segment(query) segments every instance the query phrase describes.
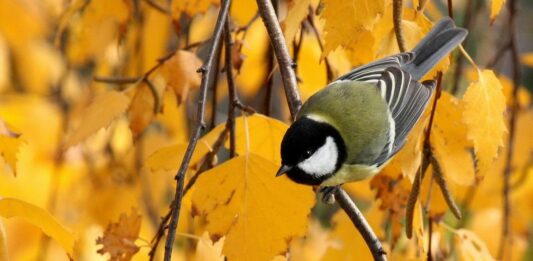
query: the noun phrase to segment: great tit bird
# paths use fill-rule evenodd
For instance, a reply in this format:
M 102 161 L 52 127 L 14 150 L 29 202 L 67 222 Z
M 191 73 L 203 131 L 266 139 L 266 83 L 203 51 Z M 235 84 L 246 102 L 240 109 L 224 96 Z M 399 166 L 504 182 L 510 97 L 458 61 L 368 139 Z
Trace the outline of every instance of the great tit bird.
M 294 122 L 288 129 L 281 144 L 282 165 L 276 175 L 287 174 L 289 178 L 298 183 L 326 187 L 332 187 L 348 182 L 362 180 L 377 174 L 386 164 L 404 145 L 408 134 L 421 116 L 431 96 L 436 84 L 434 80 L 419 82 L 421 78 L 443 58 L 464 40 L 468 32 L 462 28 L 457 28 L 451 18 L 442 18 L 412 51 L 393 55 L 354 69 L 336 80 L 309 98 L 303 105 L 298 113 Z

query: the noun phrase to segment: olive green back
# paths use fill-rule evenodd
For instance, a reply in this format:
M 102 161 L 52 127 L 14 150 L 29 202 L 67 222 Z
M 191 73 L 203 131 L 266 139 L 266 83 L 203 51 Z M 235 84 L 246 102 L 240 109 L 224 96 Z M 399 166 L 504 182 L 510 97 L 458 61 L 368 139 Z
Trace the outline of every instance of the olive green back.
M 334 126 L 340 133 L 346 144 L 348 157 L 345 163 L 352 164 L 372 164 L 382 151 L 387 142 L 387 135 L 389 128 L 388 107 L 386 102 L 381 96 L 378 88 L 368 83 L 352 81 L 342 81 L 331 84 L 327 87 L 321 90 L 307 100 L 299 112 L 297 118 L 307 115 L 314 115 L 320 117 L 326 122 Z

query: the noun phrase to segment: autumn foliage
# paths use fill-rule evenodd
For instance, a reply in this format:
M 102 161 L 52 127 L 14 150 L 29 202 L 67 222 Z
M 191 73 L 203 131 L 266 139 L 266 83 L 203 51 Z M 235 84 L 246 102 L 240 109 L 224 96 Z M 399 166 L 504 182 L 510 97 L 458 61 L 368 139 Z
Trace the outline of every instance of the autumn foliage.
M 220 16 L 222 2 L 213 0 L 80 0 L 58 1 L 0 0 L 0 227 L 0 260 L 162 260 L 169 231 L 175 232 L 176 239 L 167 251 L 174 260 L 372 260 L 371 251 L 344 211 L 320 201 L 315 188 L 296 184 L 275 174 L 280 164 L 280 143 L 291 119 L 275 53 L 255 0 L 232 0 L 227 27 L 223 26 L 219 50 L 213 49 L 215 23 Z M 516 19 L 527 1 L 505 0 L 455 1 L 448 11 L 446 1 L 426 0 L 403 1 L 400 20 L 393 20 L 393 0 L 273 0 L 285 42 L 295 66 L 299 92 L 304 100 L 353 67 L 399 52 L 395 27 L 400 26 L 406 50 L 411 50 L 439 18 L 453 12 L 456 23 L 471 30 L 465 45 L 436 66 L 424 79 L 439 79 L 439 89 L 403 148 L 387 167 L 372 179 L 342 186 L 362 211 L 391 260 L 533 260 L 532 228 L 533 220 L 533 114 L 530 91 L 533 85 L 527 78 L 533 63 L 533 53 L 519 53 L 522 33 Z M 176 175 L 181 166 L 186 166 L 176 232 L 171 229 L 172 212 L 177 184 Z M 202 131 L 187 165 L 182 165 L 196 130 Z M 205 68 L 210 51 L 215 54 L 213 68 Z M 206 110 L 202 123 L 196 111 L 199 105 Z M 206 102 L 202 104 L 202 86 L 206 92 Z

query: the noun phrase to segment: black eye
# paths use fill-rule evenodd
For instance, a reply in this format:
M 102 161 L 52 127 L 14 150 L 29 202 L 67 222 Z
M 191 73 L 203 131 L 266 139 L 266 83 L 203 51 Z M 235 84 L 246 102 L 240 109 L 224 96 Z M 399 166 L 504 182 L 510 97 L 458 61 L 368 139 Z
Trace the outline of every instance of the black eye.
M 308 151 L 304 151 L 306 152 L 304 153 L 306 157 L 310 157 L 312 155 L 312 151 L 310 150 L 306 150 Z

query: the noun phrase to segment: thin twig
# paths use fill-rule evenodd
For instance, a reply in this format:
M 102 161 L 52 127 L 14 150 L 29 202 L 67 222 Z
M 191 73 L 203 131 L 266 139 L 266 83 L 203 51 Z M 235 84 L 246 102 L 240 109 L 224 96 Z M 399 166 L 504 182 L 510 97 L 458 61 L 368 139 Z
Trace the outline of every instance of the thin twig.
M 294 67 L 294 63 L 291 59 L 278 21 L 274 9 L 270 0 L 257 0 L 259 11 L 271 40 L 272 45 L 274 49 L 279 67 L 284 88 L 291 114 L 294 118 L 301 105 L 301 99 L 297 87 L 296 77 L 293 69 Z
M 228 88 L 228 116 L 226 124 L 226 127 L 229 131 L 230 148 L 229 149 L 229 157 L 232 158 L 236 156 L 236 145 L 235 122 L 235 104 L 238 104 L 239 102 L 237 94 L 237 89 L 234 81 L 233 72 L 233 61 L 232 50 L 233 42 L 231 36 L 231 31 L 230 22 L 228 18 L 225 24 L 225 65 L 226 77 Z
M 517 0 L 509 0 L 508 5 L 509 13 L 508 26 L 510 41 L 510 46 L 513 77 L 513 85 L 511 111 L 509 126 L 509 135 L 505 166 L 503 176 L 503 206 L 502 235 L 498 255 L 498 259 L 503 260 L 511 260 L 511 251 L 506 251 L 506 243 L 512 240 L 510 225 L 511 207 L 510 197 L 511 183 L 510 181 L 512 168 L 512 162 L 515 142 L 516 126 L 516 122 L 519 104 L 518 101 L 518 94 L 521 78 L 521 72 L 518 47 L 517 44 L 517 36 L 515 22 L 515 18 L 517 10 Z M 504 257 L 504 253 L 509 255 Z
M 94 81 L 98 82 L 114 84 L 134 84 L 138 83 L 142 80 L 142 76 L 140 77 L 112 77 L 98 76 L 94 76 L 93 79 Z
M 433 260 L 432 247 L 432 242 L 433 224 L 433 219 L 430 215 L 428 219 L 429 220 L 428 224 L 429 230 L 428 235 L 429 233 L 428 242 L 428 248 L 427 259 L 428 261 L 432 261 Z
M 499 48 L 492 59 L 487 63 L 486 68 L 494 68 L 499 61 L 503 58 L 505 53 L 509 50 L 511 45 L 511 41 L 507 41 L 506 43 Z
M 152 240 L 151 241 L 151 248 L 148 254 L 149 258 L 149 261 L 153 261 L 155 257 L 155 254 L 157 250 L 158 246 L 161 241 L 161 240 L 165 234 L 165 230 L 169 227 L 167 225 L 171 215 L 171 211 L 169 210 L 167 214 L 163 217 L 161 219 L 160 225 L 156 234 Z
M 266 0 L 257 0 L 260 12 L 267 30 L 275 52 L 282 75 L 283 83 L 291 115 L 294 119 L 301 105 L 301 100 L 298 92 L 295 74 L 292 68 L 292 64 L 281 30 L 270 1 Z M 343 189 L 339 187 L 335 194 L 336 200 L 350 218 L 352 222 L 362 235 L 376 260 L 386 260 L 386 255 L 381 246 L 381 242 L 379 241 L 361 213 L 350 198 Z
M 453 10 L 453 1 L 451 0 L 447 0 L 447 2 L 448 16 L 452 19 L 454 19 Z
M 228 15 L 228 12 L 231 0 L 226 0 L 222 2 L 212 38 L 213 41 L 207 61 L 199 70 L 202 74 L 202 79 L 200 89 L 200 93 L 197 108 L 196 122 L 193 134 L 192 135 L 189 140 L 188 146 L 179 170 L 176 175 L 177 184 L 176 188 L 174 201 L 172 203 L 171 217 L 168 230 L 168 234 L 165 246 L 165 252 L 164 261 L 170 261 L 171 259 L 176 229 L 178 222 L 181 205 L 181 201 L 183 196 L 183 190 L 185 174 L 191 159 L 194 150 L 202 132 L 205 127 L 205 108 L 207 96 L 207 90 L 211 83 L 209 70 L 213 70 L 214 66 L 217 61 L 214 61 L 217 56 L 216 52 L 220 50 L 224 25 Z
M 381 244 L 378 238 L 377 238 L 369 224 L 367 222 L 363 215 L 345 191 L 339 187 L 335 192 L 335 197 L 337 201 L 340 206 L 348 215 L 364 239 L 366 243 L 370 249 L 374 260 L 387 260 L 386 253 L 383 249 Z
M 396 37 L 397 42 L 400 52 L 405 52 L 406 49 L 405 44 L 405 40 L 403 36 L 402 25 L 403 2 L 403 0 L 393 0 L 393 19 L 394 29 Z
M 420 188 L 425 174 L 430 163 L 429 156 L 431 154 L 430 143 L 431 130 L 433 125 L 434 118 L 438 101 L 441 95 L 442 89 L 442 72 L 439 72 L 437 76 L 437 84 L 436 91 L 432 106 L 428 125 L 425 134 L 423 149 L 422 154 L 422 164 L 419 168 L 414 179 L 406 208 L 406 234 L 408 238 L 412 238 L 412 227 L 413 223 L 414 211 L 418 197 L 420 193 Z

